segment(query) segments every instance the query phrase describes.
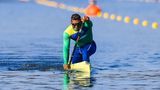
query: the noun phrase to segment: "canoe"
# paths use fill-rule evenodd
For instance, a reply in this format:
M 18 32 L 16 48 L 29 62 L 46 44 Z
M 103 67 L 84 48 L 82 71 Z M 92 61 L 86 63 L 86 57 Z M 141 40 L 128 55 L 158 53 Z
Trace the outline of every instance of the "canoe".
M 71 64 L 71 70 L 79 71 L 89 73 L 91 72 L 91 67 L 90 63 L 89 63 L 85 61 L 77 63 L 74 64 Z

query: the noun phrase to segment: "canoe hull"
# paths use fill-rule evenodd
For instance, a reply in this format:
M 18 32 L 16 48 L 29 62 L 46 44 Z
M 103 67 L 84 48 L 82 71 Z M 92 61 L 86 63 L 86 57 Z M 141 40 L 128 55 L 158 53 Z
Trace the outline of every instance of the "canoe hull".
M 84 61 L 82 62 L 80 62 L 75 64 L 71 64 L 71 70 L 74 70 L 84 72 L 89 72 L 90 74 L 91 70 L 91 66 L 88 62 Z

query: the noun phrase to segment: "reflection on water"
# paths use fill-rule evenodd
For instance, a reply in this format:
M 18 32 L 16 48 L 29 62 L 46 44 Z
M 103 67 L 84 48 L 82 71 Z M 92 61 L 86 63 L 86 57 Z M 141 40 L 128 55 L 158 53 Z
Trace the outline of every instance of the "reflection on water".
M 64 73 L 64 77 L 63 84 L 64 90 L 68 90 L 77 89 L 77 86 L 79 88 L 88 87 L 92 87 L 93 85 L 93 78 L 90 77 L 90 73 L 78 72 L 66 72 Z

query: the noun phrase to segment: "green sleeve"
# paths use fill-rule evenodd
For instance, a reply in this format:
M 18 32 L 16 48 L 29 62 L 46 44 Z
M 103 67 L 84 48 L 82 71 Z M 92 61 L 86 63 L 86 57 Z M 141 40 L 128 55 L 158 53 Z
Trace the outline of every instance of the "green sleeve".
M 84 26 L 90 28 L 93 26 L 93 23 L 89 20 L 84 22 Z
M 68 34 L 65 32 L 63 34 L 63 54 L 64 64 L 67 64 L 68 63 L 69 55 L 70 42 L 70 38 Z

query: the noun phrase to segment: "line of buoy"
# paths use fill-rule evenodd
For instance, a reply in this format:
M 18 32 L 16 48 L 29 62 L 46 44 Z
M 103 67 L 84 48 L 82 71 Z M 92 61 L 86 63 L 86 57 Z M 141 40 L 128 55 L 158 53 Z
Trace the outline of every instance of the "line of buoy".
M 131 17 L 127 16 L 123 16 L 125 17 L 111 13 L 105 12 L 101 13 L 103 12 L 99 12 L 97 15 L 97 17 L 100 17 L 106 19 L 114 20 L 119 22 L 123 22 L 127 24 L 127 23 L 131 23 L 135 25 L 140 25 L 144 27 L 148 27 L 149 26 L 153 29 L 158 29 L 159 27 L 159 26 L 158 22 L 156 22 L 148 23 L 150 22 L 146 20 L 142 20 L 141 23 L 139 18 L 135 18 L 131 19 Z M 81 13 L 85 14 L 85 12 L 86 12 L 84 8 L 81 8 L 73 6 L 69 6 L 62 3 L 54 2 L 56 1 L 41 0 L 35 0 L 36 2 L 36 3 L 47 6 L 57 8 L 63 9 L 79 13 Z

